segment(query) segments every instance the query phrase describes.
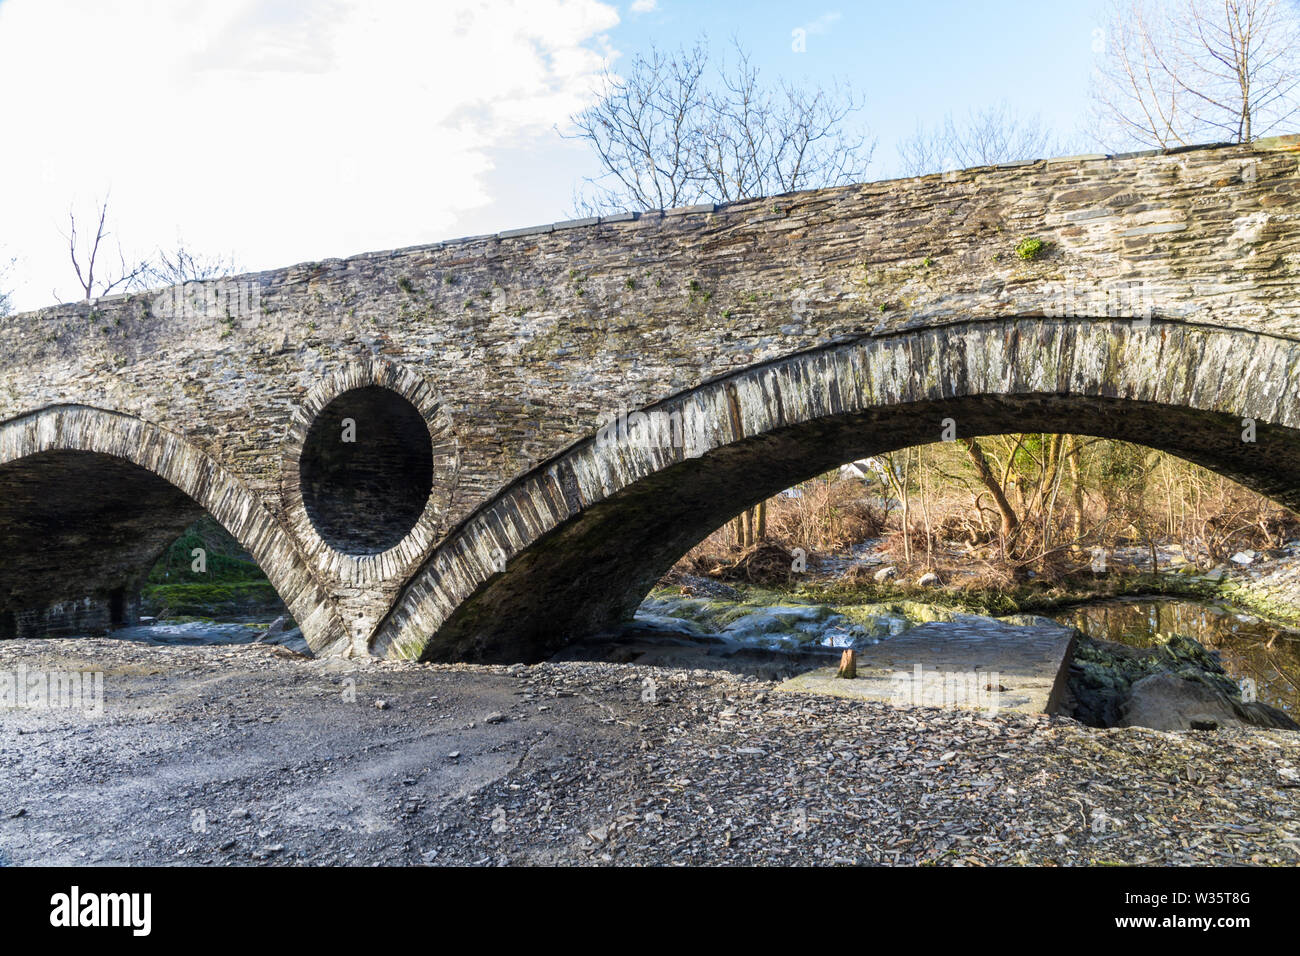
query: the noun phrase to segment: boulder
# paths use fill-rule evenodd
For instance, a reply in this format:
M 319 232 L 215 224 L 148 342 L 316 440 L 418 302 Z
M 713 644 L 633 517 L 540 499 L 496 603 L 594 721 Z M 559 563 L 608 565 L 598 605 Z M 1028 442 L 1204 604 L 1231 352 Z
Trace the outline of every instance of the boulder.
M 274 645 L 305 655 L 311 656 L 312 652 L 304 637 L 300 628 L 295 627 L 284 631 L 283 626 L 276 633 L 264 634 L 258 638 L 258 642 Z
M 924 574 L 917 580 L 917 585 L 923 587 L 937 587 L 940 583 L 940 579 L 936 572 L 931 571 Z
M 287 621 L 287 617 L 282 615 L 278 617 L 268 626 L 266 630 L 257 635 L 255 639 L 258 642 L 266 642 L 277 635 L 281 634 L 285 629 Z
M 876 571 L 873 575 L 873 580 L 877 583 L 883 583 L 897 577 L 897 569 L 892 566 L 888 566 Z
M 1292 720 L 1279 710 L 1258 702 L 1244 703 L 1231 697 L 1218 688 L 1200 680 L 1185 678 L 1169 671 L 1160 671 L 1132 683 L 1128 699 L 1122 706 L 1118 725 L 1126 727 L 1140 726 L 1165 731 L 1210 730 L 1226 727 L 1260 726 L 1287 729 L 1300 729 Z

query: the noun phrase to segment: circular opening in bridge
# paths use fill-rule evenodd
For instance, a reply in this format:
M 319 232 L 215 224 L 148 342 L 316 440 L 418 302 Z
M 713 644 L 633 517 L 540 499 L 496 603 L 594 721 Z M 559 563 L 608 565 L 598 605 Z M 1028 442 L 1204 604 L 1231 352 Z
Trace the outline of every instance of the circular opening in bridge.
M 308 431 L 298 467 L 304 507 L 319 536 L 334 549 L 353 554 L 375 554 L 396 545 L 411 531 L 424 511 L 432 488 L 433 452 L 429 430 L 420 412 L 401 395 L 377 385 L 345 391 L 322 409 Z

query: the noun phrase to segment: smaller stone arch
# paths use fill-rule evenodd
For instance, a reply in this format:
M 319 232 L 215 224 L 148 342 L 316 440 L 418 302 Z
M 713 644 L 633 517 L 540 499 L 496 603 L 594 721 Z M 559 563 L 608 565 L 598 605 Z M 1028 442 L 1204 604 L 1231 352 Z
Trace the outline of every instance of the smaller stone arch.
M 421 561 L 446 529 L 446 519 L 452 507 L 460 465 L 460 449 L 449 410 L 431 384 L 411 370 L 379 358 L 365 358 L 336 371 L 313 387 L 296 407 L 282 445 L 280 489 L 286 519 L 309 561 L 339 580 L 356 585 L 378 584 L 406 573 Z M 323 461 L 323 429 L 332 429 L 351 413 L 375 416 L 387 431 L 368 450 L 371 458 L 358 476 L 356 468 Z M 331 502 L 329 482 L 346 475 L 355 483 Z M 371 514 L 356 513 L 373 506 Z
M 0 423 L 0 467 L 47 453 L 68 452 L 93 453 L 129 463 L 168 482 L 213 517 L 254 557 L 302 630 L 308 644 L 317 655 L 343 652 L 348 646 L 348 637 L 333 603 L 270 511 L 237 479 L 206 454 L 182 438 L 155 425 L 126 414 L 83 405 L 55 405 Z

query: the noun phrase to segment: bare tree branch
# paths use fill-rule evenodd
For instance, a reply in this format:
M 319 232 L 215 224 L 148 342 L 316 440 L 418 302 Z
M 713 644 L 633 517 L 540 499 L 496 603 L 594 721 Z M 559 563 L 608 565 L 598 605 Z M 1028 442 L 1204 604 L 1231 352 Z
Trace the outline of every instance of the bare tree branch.
M 8 283 L 7 274 L 16 262 L 16 258 L 12 257 L 6 262 L 0 258 L 0 319 L 13 313 L 12 300 L 12 292 L 4 290 L 2 286 Z
M 1036 115 L 1026 118 L 1017 117 L 1007 103 L 1003 102 L 968 114 L 964 120 L 958 121 L 949 113 L 941 127 L 931 130 L 919 126 L 914 134 L 898 145 L 904 175 L 918 176 L 956 168 L 967 168 L 1044 157 L 1066 150 Z
M 1093 84 L 1093 136 L 1110 150 L 1136 146 L 1166 148 L 1214 139 L 1243 142 L 1283 129 L 1300 115 L 1300 9 L 1284 0 L 1113 0 L 1104 36 L 1103 58 Z
M 191 252 L 182 240 L 178 240 L 175 250 L 170 252 L 160 248 L 146 267 L 144 276 L 149 285 L 166 286 L 220 278 L 231 275 L 240 270 L 233 256 L 210 256 Z
M 601 175 L 587 182 L 587 189 L 574 201 L 578 212 L 589 214 L 621 208 L 661 209 L 710 201 L 721 202 L 852 182 L 862 177 L 875 144 L 849 128 L 861 105 L 848 88 L 808 90 L 791 84 L 765 85 L 746 50 L 734 43 L 734 59 L 712 59 L 703 42 L 670 55 L 656 48 L 633 59 L 624 78 L 606 71 L 600 101 L 572 118 L 576 138 L 589 142 L 601 166 Z
M 128 291 L 142 286 L 149 264 L 143 260 L 128 265 L 119 243 L 116 248 L 118 262 L 115 268 L 106 269 L 101 261 L 101 255 L 106 253 L 107 241 L 111 235 L 107 227 L 109 202 L 106 198 L 96 206 L 97 222 L 94 237 L 86 248 L 79 248 L 76 214 L 69 209 L 69 231 L 65 233 L 71 262 L 84 299 L 89 301 L 117 290 Z

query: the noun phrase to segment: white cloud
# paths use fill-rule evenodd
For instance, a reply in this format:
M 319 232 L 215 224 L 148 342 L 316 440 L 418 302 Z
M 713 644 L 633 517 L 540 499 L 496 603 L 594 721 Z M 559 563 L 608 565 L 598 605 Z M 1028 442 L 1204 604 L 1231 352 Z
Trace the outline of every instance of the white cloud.
M 173 0 L 169 2 L 9 0 L 0 4 L 0 86 L 7 91 L 0 166 L 0 247 L 18 255 L 16 306 L 29 309 L 51 301 L 51 287 L 72 298 L 62 229 L 70 203 L 86 209 L 110 188 L 117 234 L 131 252 L 146 253 L 183 235 L 192 250 L 233 254 L 253 269 L 444 238 L 470 231 L 492 203 L 487 182 L 501 149 L 564 149 L 551 130 L 587 102 L 604 55 L 601 35 L 619 22 L 613 7 L 595 0 L 445 0 L 435 3 L 370 0 L 323 0 L 311 6 L 288 0 Z
M 634 0 L 630 8 L 632 12 L 640 14 L 648 13 L 656 11 L 658 6 L 658 0 Z
M 811 35 L 823 34 L 842 17 L 841 13 L 837 11 L 823 13 L 815 19 L 804 25 L 801 28 L 806 34 Z

